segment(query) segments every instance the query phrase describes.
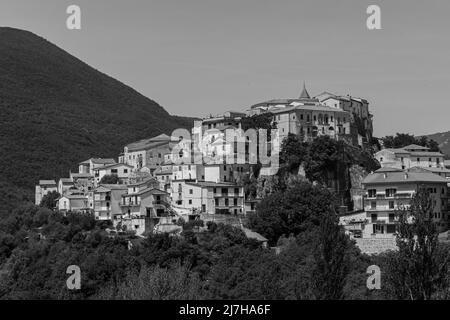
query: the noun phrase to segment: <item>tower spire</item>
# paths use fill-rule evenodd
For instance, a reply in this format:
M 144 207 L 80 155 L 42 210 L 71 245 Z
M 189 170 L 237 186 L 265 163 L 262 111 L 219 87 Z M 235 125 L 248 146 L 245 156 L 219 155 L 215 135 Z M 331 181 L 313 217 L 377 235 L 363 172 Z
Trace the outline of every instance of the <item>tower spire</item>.
M 303 89 L 300 96 L 300 99 L 310 99 L 310 96 L 306 88 L 306 85 L 304 81 L 303 84 Z

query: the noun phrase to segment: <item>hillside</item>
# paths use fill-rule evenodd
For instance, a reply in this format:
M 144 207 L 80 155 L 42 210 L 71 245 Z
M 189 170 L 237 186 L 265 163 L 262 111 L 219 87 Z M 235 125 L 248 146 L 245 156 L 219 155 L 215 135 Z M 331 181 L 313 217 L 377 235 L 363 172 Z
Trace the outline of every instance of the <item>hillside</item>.
M 193 119 L 171 116 L 160 105 L 120 82 L 98 71 L 42 38 L 30 32 L 9 28 L 0 28 L 0 202 L 6 206 L 17 199 L 18 190 L 30 194 L 35 183 L 41 178 L 57 178 L 68 175 L 69 168 L 76 169 L 76 164 L 90 157 L 117 157 L 124 145 L 133 141 L 162 133 L 171 133 L 174 128 L 191 126 Z
M 450 159 L 450 131 L 447 132 L 439 133 L 438 133 L 427 135 L 427 137 L 436 141 L 439 145 L 440 150 L 446 155 L 446 158 Z

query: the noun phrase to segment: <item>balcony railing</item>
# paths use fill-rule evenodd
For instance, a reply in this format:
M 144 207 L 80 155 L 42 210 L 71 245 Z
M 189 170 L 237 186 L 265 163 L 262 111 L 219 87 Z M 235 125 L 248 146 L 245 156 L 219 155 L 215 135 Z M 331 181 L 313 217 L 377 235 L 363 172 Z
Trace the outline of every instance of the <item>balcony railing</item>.
M 139 201 L 137 202 L 122 202 L 121 201 L 120 206 L 140 206 L 141 204 L 141 202 Z

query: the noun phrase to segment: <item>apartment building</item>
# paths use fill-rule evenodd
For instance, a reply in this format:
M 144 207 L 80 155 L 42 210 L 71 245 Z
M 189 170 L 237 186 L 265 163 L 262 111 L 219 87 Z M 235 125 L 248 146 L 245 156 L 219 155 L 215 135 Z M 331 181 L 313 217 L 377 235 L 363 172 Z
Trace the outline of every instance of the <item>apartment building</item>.
M 193 212 L 211 214 L 232 214 L 236 215 L 240 214 L 244 214 L 244 191 L 242 186 L 232 183 L 218 183 L 203 181 L 204 182 L 173 181 L 172 192 L 172 200 L 175 207 L 191 210 Z
M 363 238 L 378 237 L 393 237 L 396 229 L 398 218 L 396 211 L 402 208 L 408 208 L 413 197 L 422 187 L 429 191 L 432 198 L 434 208 L 433 219 L 437 224 L 441 230 L 446 229 L 448 220 L 448 202 L 447 179 L 430 172 L 406 172 L 396 168 L 383 168 L 371 174 L 370 174 L 363 180 L 362 184 L 365 191 L 364 200 L 364 210 L 366 213 L 366 223 L 362 232 Z
M 165 215 L 170 207 L 169 193 L 159 189 L 159 182 L 155 179 L 149 179 L 149 180 L 134 184 L 127 185 L 127 192 L 122 195 L 120 204 L 121 208 L 121 217 L 138 217 L 153 218 Z
M 122 199 L 122 195 L 126 194 L 128 189 L 126 185 L 112 184 L 102 184 L 97 187 L 93 192 L 93 201 L 94 205 L 93 207 L 95 218 L 98 220 L 113 220 L 117 216 L 122 214 L 122 209 L 120 205 Z

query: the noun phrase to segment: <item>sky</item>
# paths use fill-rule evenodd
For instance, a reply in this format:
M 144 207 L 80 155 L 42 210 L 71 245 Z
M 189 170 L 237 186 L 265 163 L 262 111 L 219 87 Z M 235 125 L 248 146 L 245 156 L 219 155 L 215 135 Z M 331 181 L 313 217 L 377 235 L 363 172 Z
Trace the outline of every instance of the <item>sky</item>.
M 0 0 L 0 25 L 28 30 L 45 38 L 95 68 L 119 80 L 159 103 L 171 114 L 200 117 L 231 110 L 244 111 L 252 105 L 270 99 L 299 97 L 304 80 L 311 95 L 316 95 L 324 91 L 365 98 L 370 102 L 370 110 L 373 114 L 375 136 L 381 136 L 403 132 L 419 135 L 450 130 L 450 108 L 447 95 L 450 91 L 450 1 L 446 0 L 269 0 L 80 0 Z M 66 29 L 67 9 L 68 5 L 78 5 L 81 9 L 81 30 Z M 381 8 L 381 30 L 368 30 L 366 9 L 373 3 Z

